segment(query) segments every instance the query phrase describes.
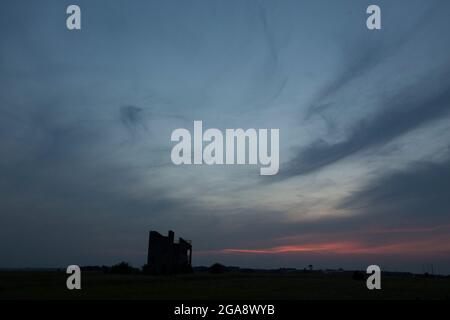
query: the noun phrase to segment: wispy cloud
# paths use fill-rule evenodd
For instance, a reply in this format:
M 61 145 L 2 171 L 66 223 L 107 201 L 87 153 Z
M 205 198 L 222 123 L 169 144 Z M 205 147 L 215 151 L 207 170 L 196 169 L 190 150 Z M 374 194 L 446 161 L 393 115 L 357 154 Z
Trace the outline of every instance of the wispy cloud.
M 449 67 L 445 66 L 440 76 L 430 76 L 394 95 L 385 99 L 381 103 L 383 107 L 376 115 L 360 121 L 351 130 L 344 142 L 330 143 L 319 140 L 304 148 L 301 148 L 293 158 L 281 166 L 279 178 L 288 178 L 313 172 L 363 150 L 383 145 L 400 136 L 430 121 L 447 116 L 450 110 L 450 78 Z

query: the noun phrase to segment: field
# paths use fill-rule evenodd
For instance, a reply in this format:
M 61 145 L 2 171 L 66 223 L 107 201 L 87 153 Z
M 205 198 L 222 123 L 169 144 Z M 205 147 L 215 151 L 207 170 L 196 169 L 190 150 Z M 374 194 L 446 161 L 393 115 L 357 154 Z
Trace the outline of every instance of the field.
M 82 273 L 82 290 L 76 290 L 70 291 L 66 289 L 66 274 L 62 271 L 0 271 L 0 299 L 177 299 L 181 300 L 202 299 L 206 300 L 213 299 L 353 299 L 450 299 L 450 277 L 410 277 L 391 275 L 382 277 L 382 290 L 368 291 L 364 281 L 353 280 L 350 273 L 340 274 L 306 273 L 227 273 L 215 275 L 206 273 L 172 276 L 118 275 L 92 271 Z

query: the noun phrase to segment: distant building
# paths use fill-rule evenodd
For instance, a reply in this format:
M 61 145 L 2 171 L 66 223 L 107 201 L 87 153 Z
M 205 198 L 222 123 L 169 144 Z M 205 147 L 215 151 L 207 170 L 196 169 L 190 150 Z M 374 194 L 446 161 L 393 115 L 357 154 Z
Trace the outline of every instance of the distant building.
M 148 254 L 146 270 L 151 273 L 160 274 L 182 273 L 191 272 L 192 268 L 192 247 L 191 242 L 180 237 L 178 242 L 174 242 L 174 231 L 169 231 L 167 236 L 162 235 L 156 231 L 150 231 L 149 235 Z

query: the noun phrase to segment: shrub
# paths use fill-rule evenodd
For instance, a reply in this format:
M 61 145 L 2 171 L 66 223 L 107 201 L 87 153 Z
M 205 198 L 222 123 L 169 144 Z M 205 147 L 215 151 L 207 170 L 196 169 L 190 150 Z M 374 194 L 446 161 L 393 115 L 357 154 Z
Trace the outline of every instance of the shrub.
M 209 267 L 209 272 L 213 274 L 220 274 L 226 272 L 226 267 L 223 265 L 219 263 L 215 263 Z
M 128 274 L 137 273 L 138 271 L 138 270 L 132 267 L 129 263 L 125 262 L 121 262 L 117 264 L 116 264 L 111 267 L 110 272 L 114 274 Z

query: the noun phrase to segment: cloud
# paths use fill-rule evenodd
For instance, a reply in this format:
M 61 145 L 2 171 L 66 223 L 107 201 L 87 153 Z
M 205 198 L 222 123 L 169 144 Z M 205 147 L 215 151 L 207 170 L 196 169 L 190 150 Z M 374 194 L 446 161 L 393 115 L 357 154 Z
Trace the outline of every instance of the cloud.
M 120 120 L 125 127 L 132 133 L 135 134 L 137 130 L 141 129 L 148 130 L 144 119 L 143 118 L 143 109 L 135 106 L 130 105 L 128 106 L 123 106 L 119 108 L 120 114 Z
M 251 241 L 251 237 L 239 240 L 240 246 L 228 246 L 211 250 L 210 253 L 230 255 L 300 255 L 311 258 L 311 254 L 328 254 L 370 256 L 377 256 L 382 261 L 384 256 L 394 255 L 423 257 L 447 255 L 450 251 L 449 240 L 450 214 L 450 201 L 447 193 L 450 188 L 450 159 L 440 162 L 418 162 L 402 170 L 394 170 L 383 174 L 341 201 L 335 208 L 336 212 L 346 211 L 353 214 L 345 216 L 336 215 L 315 221 L 297 222 L 283 219 L 269 221 L 265 218 L 259 219 L 250 232 L 257 234 L 264 232 L 259 226 L 270 223 L 270 231 L 266 233 L 267 240 Z
M 0 192 L 2 196 L 0 207 L 0 246 L 2 266 L 54 266 L 72 264 L 107 264 L 126 259 L 138 266 L 145 261 L 148 230 L 175 230 L 176 234 L 193 240 L 195 264 L 209 263 L 214 256 L 197 257 L 197 252 L 227 248 L 314 253 L 349 249 L 382 248 L 414 239 L 416 244 L 434 241 L 449 229 L 439 228 L 439 223 L 446 221 L 444 210 L 448 208 L 442 195 L 436 197 L 436 216 L 423 214 L 437 192 L 414 196 L 425 203 L 408 204 L 408 195 L 397 198 L 391 206 L 378 207 L 383 183 L 397 184 L 389 179 L 369 185 L 335 207 L 336 198 L 351 191 L 338 177 L 306 184 L 293 180 L 285 185 L 254 185 L 256 179 L 243 168 L 175 168 L 170 161 L 170 133 L 174 128 L 191 126 L 194 119 L 202 118 L 212 127 L 271 127 L 279 123 L 281 132 L 298 132 L 291 112 L 304 90 L 314 90 L 310 76 L 325 67 L 335 70 L 342 68 L 316 96 L 309 109 L 311 117 L 331 108 L 342 92 L 354 90 L 353 84 L 369 75 L 388 59 L 413 47 L 404 64 L 415 62 L 418 56 L 425 70 L 438 64 L 420 50 L 425 45 L 412 35 L 417 28 L 428 37 L 432 51 L 442 43 L 442 56 L 448 44 L 435 31 L 418 25 L 396 37 L 394 32 L 371 33 L 366 41 L 356 42 L 353 31 L 332 39 L 328 31 L 354 29 L 354 20 L 360 23 L 364 13 L 349 16 L 341 14 L 356 6 L 356 0 L 347 7 L 333 3 L 329 14 L 313 1 L 284 3 L 187 3 L 181 6 L 165 2 L 149 4 L 143 0 L 137 5 L 118 5 L 102 1 L 85 3 L 85 9 L 99 17 L 89 24 L 90 33 L 66 33 L 64 23 L 58 28 L 60 9 L 42 2 L 34 11 L 14 4 L 2 11 L 0 79 L 3 90 L 0 96 Z M 368 111 L 372 116 L 351 127 L 343 141 L 334 143 L 318 140 L 305 148 L 296 150 L 296 156 L 280 172 L 281 179 L 314 171 L 366 149 L 380 146 L 422 125 L 448 114 L 448 79 L 438 74 L 385 99 L 382 112 Z M 263 266 L 297 266 L 310 257 L 284 262 L 271 255 Z M 354 43 L 342 64 L 335 58 L 342 43 Z M 361 119 L 360 110 L 338 106 L 348 111 L 342 118 Z M 330 181 L 343 192 L 331 195 L 322 187 Z M 406 192 L 410 186 L 398 184 L 397 193 Z M 421 3 L 412 9 L 414 16 L 421 15 Z M 241 265 L 245 263 L 241 256 L 228 262 Z M 396 6 L 395 11 L 404 12 L 406 1 Z M 395 78 L 397 69 L 384 75 Z M 118 17 L 123 20 L 119 28 L 115 28 Z M 449 190 L 449 185 L 441 184 L 442 190 Z M 332 266 L 336 261 L 324 256 Z
M 414 226 L 436 226 L 441 224 L 445 225 L 450 222 L 450 201 L 448 195 L 450 188 L 450 160 L 439 163 L 416 163 L 401 171 L 396 171 L 383 175 L 341 202 L 336 209 L 352 210 L 364 215 L 369 221 L 376 219 L 393 225 Z
M 369 74 L 389 58 L 402 49 L 408 42 L 413 40 L 418 31 L 435 22 L 428 17 L 436 15 L 446 4 L 445 1 L 435 1 L 425 9 L 417 21 L 412 24 L 405 30 L 399 34 L 393 33 L 391 37 L 387 37 L 383 32 L 376 32 L 365 34 L 363 38 L 357 41 L 358 47 L 356 48 L 347 46 L 343 48 L 345 60 L 341 63 L 341 71 L 336 74 L 315 96 L 314 100 L 307 109 L 304 115 L 306 120 L 315 115 L 319 115 L 326 110 L 334 106 L 332 99 L 340 92 L 344 90 L 354 81 Z
M 232 246 L 230 241 L 226 247 L 209 250 L 209 254 L 228 255 L 259 255 L 263 256 L 280 255 L 300 255 L 306 259 L 313 259 L 314 255 L 369 256 L 383 262 L 385 256 L 414 256 L 421 261 L 427 257 L 446 257 L 450 251 L 450 238 L 449 234 L 450 222 L 450 201 L 447 193 L 450 188 L 450 158 L 442 162 L 422 162 L 411 165 L 407 168 L 386 173 L 344 199 L 334 210 L 338 211 L 351 211 L 352 215 L 342 217 L 338 215 L 322 220 L 307 222 L 296 222 L 283 219 L 270 221 L 270 229 L 266 234 L 267 240 L 251 241 L 251 237 L 238 239 L 241 246 Z M 251 232 L 256 234 L 264 232 L 258 227 L 269 223 L 265 217 L 253 225 Z
M 350 134 L 344 141 L 336 143 L 329 143 L 322 140 L 318 140 L 297 152 L 293 159 L 281 166 L 278 178 L 283 179 L 313 172 L 363 150 L 383 145 L 392 140 L 430 121 L 447 116 L 450 110 L 450 74 L 447 70 L 439 76 L 433 76 L 417 83 L 382 101 L 383 110 L 370 118 L 361 120 L 350 130 Z

